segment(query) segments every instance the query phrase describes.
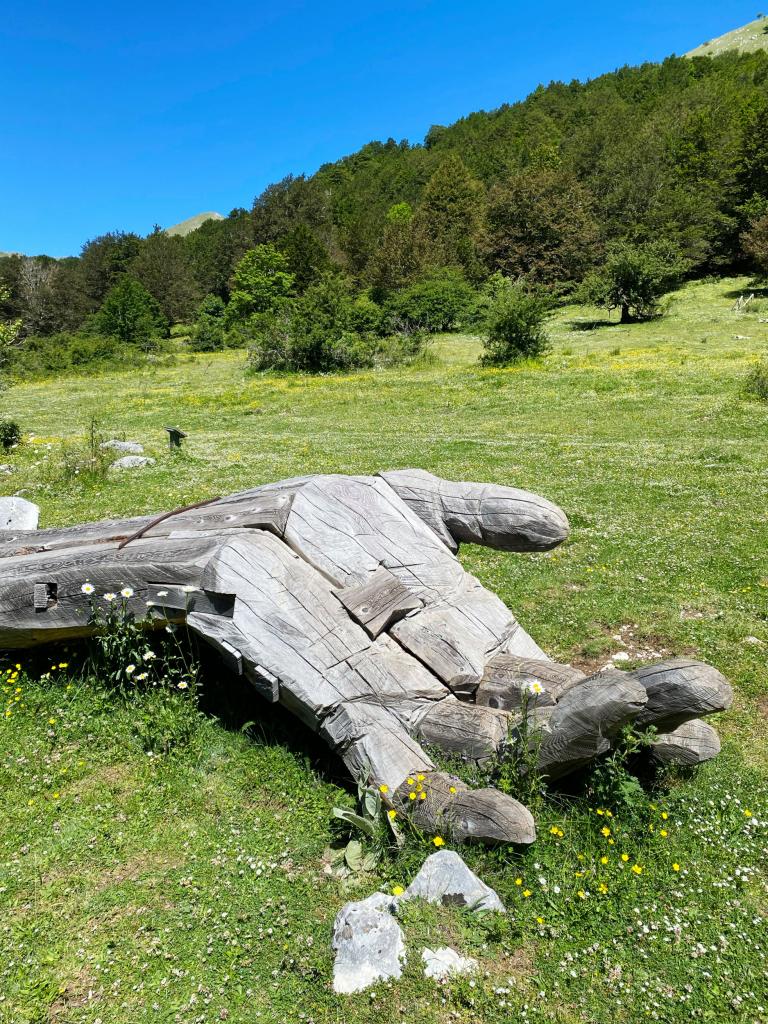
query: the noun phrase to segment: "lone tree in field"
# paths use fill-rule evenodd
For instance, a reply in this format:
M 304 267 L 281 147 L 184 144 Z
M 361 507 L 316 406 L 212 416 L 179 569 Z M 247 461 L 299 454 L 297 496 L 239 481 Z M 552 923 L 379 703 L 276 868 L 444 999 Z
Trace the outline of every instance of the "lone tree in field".
M 648 319 L 658 314 L 660 299 L 679 284 L 689 266 L 678 249 L 672 244 L 662 240 L 638 245 L 620 241 L 609 249 L 602 269 L 587 276 L 580 290 L 580 300 L 612 310 L 618 308 L 621 312 L 621 323 L 625 324 L 637 320 Z

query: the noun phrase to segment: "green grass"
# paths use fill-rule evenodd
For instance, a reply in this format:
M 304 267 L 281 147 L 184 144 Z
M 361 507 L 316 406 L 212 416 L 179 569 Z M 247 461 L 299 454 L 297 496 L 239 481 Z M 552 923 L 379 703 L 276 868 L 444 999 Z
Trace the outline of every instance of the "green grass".
M 687 57 L 702 56 L 717 56 L 729 50 L 735 50 L 739 52 L 750 52 L 762 49 L 768 49 L 768 19 L 760 17 L 754 21 L 733 30 L 715 39 L 704 43 L 687 53 Z
M 568 544 L 548 555 L 516 556 L 469 547 L 461 553 L 467 567 L 501 595 L 550 654 L 586 666 L 602 666 L 625 640 L 632 655 L 690 653 L 715 663 L 736 686 L 735 707 L 717 722 L 726 744 L 722 757 L 689 777 L 672 777 L 635 819 L 619 813 L 609 823 L 581 801 L 551 800 L 537 811 L 541 837 L 530 851 L 462 851 L 511 908 L 506 919 L 413 907 L 405 917 L 411 955 L 402 981 L 350 999 L 330 993 L 330 927 L 343 901 L 407 882 L 431 846 L 416 839 L 371 875 L 345 883 L 326 872 L 324 852 L 334 837 L 330 808 L 352 801 L 337 764 L 291 720 L 246 694 L 236 693 L 209 667 L 202 718 L 191 701 L 154 693 L 126 704 L 67 669 L 40 683 L 38 665 L 5 688 L 11 715 L 3 720 L 0 838 L 0 1021 L 123 1024 L 139 1021 L 408 1022 L 454 1021 L 761 1020 L 766 1016 L 765 935 L 768 760 L 765 754 L 768 540 L 768 404 L 747 398 L 743 381 L 768 347 L 765 301 L 744 315 L 731 312 L 734 298 L 749 282 L 736 279 L 692 284 L 675 297 L 668 317 L 645 325 L 595 325 L 595 310 L 569 308 L 553 322 L 554 351 L 543 361 L 498 371 L 477 366 L 478 340 L 462 336 L 439 338 L 434 366 L 324 377 L 246 375 L 242 353 L 195 357 L 141 372 L 25 384 L 4 395 L 4 415 L 19 419 L 29 439 L 9 456 L 17 471 L 7 482 L 43 507 L 43 526 L 155 511 L 290 475 L 323 471 L 370 472 L 389 466 L 420 466 L 447 477 L 500 481 L 537 490 L 566 508 L 574 528 Z M 91 482 L 61 473 L 65 448 L 83 448 L 92 414 L 107 434 L 141 441 L 158 462 L 149 471 Z M 419 976 L 420 946 L 447 944 L 480 959 L 482 974 L 438 988 Z M 179 738 L 171 754 L 153 751 L 153 726 L 170 712 Z M 176 423 L 190 434 L 181 455 L 168 453 L 163 425 Z

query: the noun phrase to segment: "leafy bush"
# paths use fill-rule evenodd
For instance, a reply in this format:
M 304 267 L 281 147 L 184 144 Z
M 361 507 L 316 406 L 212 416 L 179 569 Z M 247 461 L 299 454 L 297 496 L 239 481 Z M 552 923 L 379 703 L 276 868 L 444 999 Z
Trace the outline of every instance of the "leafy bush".
M 60 375 L 70 372 L 97 372 L 112 369 L 135 367 L 137 355 L 135 347 L 121 344 L 116 338 L 106 338 L 97 334 L 91 335 L 61 333 L 45 337 L 31 337 L 26 339 L 23 347 L 14 352 L 11 368 L 14 375 L 22 377 L 43 376 L 50 374 Z
M 277 308 L 292 293 L 295 277 L 290 271 L 288 258 L 272 244 L 257 245 L 245 254 L 234 270 L 230 300 L 226 310 L 227 323 L 232 324 L 246 319 L 253 314 L 268 312 Z
M 747 376 L 744 387 L 744 391 L 747 396 L 761 401 L 768 402 L 768 360 L 764 359 L 754 366 Z
M 476 297 L 474 289 L 467 283 L 461 270 L 446 268 L 392 296 L 386 306 L 393 321 L 409 330 L 422 329 L 433 333 L 452 330 L 468 316 L 474 305 Z
M 621 309 L 621 323 L 628 323 L 635 319 L 647 319 L 659 314 L 659 299 L 678 285 L 689 266 L 676 246 L 664 240 L 636 245 L 625 242 L 616 243 L 609 248 L 602 269 L 587 276 L 579 290 L 579 297 L 582 302 L 594 304 L 609 309 Z
M 225 303 L 217 296 L 208 294 L 201 304 L 196 322 L 190 337 L 189 347 L 192 351 L 207 352 L 220 350 L 225 347 Z
M 20 443 L 22 434 L 21 429 L 18 423 L 12 420 L 2 420 L 0 423 L 0 445 L 7 451 Z
M 548 299 L 541 294 L 504 279 L 496 279 L 491 285 L 492 293 L 487 299 L 487 311 L 485 316 L 482 363 L 493 365 L 502 365 L 524 358 L 536 357 L 544 353 L 550 345 L 545 327 L 546 321 L 551 314 L 551 305 Z
M 162 314 L 158 303 L 141 283 L 125 274 L 118 283 L 109 291 L 96 317 L 95 324 L 99 333 L 106 337 L 113 337 L 125 344 L 140 345 L 151 347 L 155 338 L 167 333 L 168 324 Z

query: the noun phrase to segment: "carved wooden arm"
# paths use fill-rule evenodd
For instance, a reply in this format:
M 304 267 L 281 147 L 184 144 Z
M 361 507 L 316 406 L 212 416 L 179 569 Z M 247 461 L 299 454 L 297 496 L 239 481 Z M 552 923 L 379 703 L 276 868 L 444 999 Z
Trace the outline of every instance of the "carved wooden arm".
M 630 720 L 659 727 L 658 757 L 692 763 L 713 755 L 720 748 L 714 730 L 697 719 L 730 705 L 731 690 L 719 672 L 698 662 L 679 659 L 629 673 L 609 671 L 589 679 L 574 669 L 551 662 L 502 602 L 465 571 L 455 555 L 460 542 L 475 542 L 510 551 L 548 550 L 568 537 L 568 521 L 561 510 L 536 494 L 496 485 L 446 482 L 419 470 L 402 470 L 371 477 L 323 476 L 299 478 L 261 487 L 156 520 L 146 517 L 49 530 L 0 530 L 0 648 L 15 649 L 89 633 L 89 603 L 81 588 L 87 579 L 98 596 L 130 586 L 130 610 L 156 625 L 183 618 L 268 700 L 285 705 L 337 749 L 353 777 L 369 776 L 393 806 L 407 805 L 421 825 L 463 838 L 530 843 L 535 837 L 534 821 L 525 806 L 494 789 L 472 790 L 437 768 L 421 743 L 483 761 L 515 738 L 525 705 L 540 736 L 538 759 L 541 773 L 555 779 L 609 749 L 611 739 Z

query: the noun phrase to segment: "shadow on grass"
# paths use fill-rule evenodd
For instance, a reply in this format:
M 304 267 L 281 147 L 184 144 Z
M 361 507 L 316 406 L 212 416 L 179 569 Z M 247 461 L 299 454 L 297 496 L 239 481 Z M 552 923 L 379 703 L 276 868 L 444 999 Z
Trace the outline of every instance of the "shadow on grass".
M 282 746 L 301 760 L 308 761 L 310 768 L 327 781 L 351 791 L 355 787 L 340 758 L 322 741 L 318 735 L 280 704 L 268 703 L 245 678 L 225 669 L 217 652 L 201 643 L 195 655 L 199 658 L 201 687 L 199 706 L 204 713 L 213 717 L 228 731 L 243 733 L 255 744 Z
M 618 321 L 607 319 L 598 319 L 596 320 L 573 320 L 567 323 L 568 329 L 575 332 L 586 332 L 619 325 Z
M 724 297 L 736 300 L 743 296 L 746 296 L 753 292 L 755 299 L 763 299 L 768 298 L 768 282 L 760 280 L 754 280 L 741 289 L 734 289 L 723 292 Z

